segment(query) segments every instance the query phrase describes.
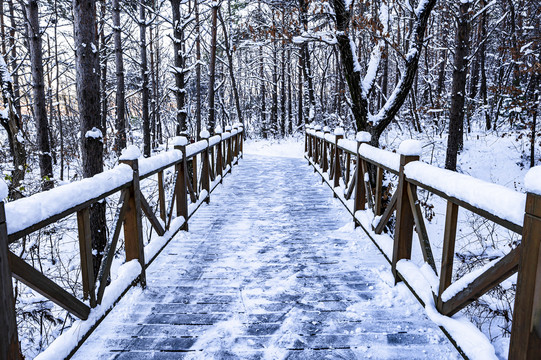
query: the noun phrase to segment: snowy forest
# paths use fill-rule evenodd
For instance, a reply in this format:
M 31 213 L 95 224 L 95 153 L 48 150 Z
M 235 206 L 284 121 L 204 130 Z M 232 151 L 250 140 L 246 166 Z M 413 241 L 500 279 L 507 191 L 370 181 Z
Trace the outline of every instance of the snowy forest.
M 9 190 L 6 203 L 98 174 L 118 163 L 121 152 L 132 143 L 147 157 L 168 150 L 172 138 L 185 134 L 191 142 L 199 140 L 203 130 L 212 135 L 236 124 L 243 124 L 247 140 L 272 142 L 303 141 L 306 124 L 343 129 L 351 136 L 362 130 L 371 133 L 371 146 L 393 149 L 402 138 L 422 140 L 424 160 L 447 169 L 470 174 L 522 191 L 522 178 L 527 170 L 541 163 L 541 130 L 537 124 L 541 78 L 541 5 L 538 0 L 379 0 L 212 1 L 200 0 L 41 0 L 0 0 L 0 65 L 2 93 L 0 104 L 0 170 Z M 77 247 L 75 219 L 52 225 L 10 246 L 11 250 L 75 293 L 80 292 L 77 265 L 67 254 Z M 73 317 L 16 281 L 16 305 L 22 351 L 29 359 L 37 355 L 75 321 Z M 473 246 L 456 254 L 463 262 L 455 276 L 481 266 L 517 244 L 517 238 L 473 216 L 464 216 L 463 242 Z M 494 343 L 509 341 L 514 283 L 501 286 L 466 309 L 465 313 Z M 91 209 L 94 268 L 98 271 L 112 215 L 105 201 Z M 445 204 L 428 195 L 420 200 L 427 221 L 437 218 Z

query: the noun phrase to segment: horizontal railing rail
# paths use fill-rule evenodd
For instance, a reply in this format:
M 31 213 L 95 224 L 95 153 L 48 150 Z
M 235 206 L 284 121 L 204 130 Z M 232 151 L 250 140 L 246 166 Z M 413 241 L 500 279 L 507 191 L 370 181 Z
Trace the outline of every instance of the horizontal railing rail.
M 94 176 L 25 198 L 4 204 L 0 200 L 0 293 L 0 359 L 22 359 L 18 341 L 15 306 L 12 284 L 12 276 L 81 320 L 89 319 L 91 309 L 101 304 L 103 300 L 122 229 L 124 234 L 125 262 L 135 260 L 139 263 L 138 271 L 117 296 L 122 296 L 136 279 L 141 286 L 146 287 L 145 269 L 179 230 L 188 230 L 188 221 L 203 202 L 209 202 L 211 193 L 243 155 L 243 130 L 241 126 L 226 127 L 226 132 L 210 137 L 207 131 L 201 133 L 202 140 L 188 145 L 186 137 L 174 138 L 174 149 L 148 158 L 139 158 L 140 154 L 136 148 L 129 148 L 120 159 L 120 164 L 114 168 Z M 79 299 L 9 250 L 9 245 L 28 235 L 69 216 L 76 213 L 77 220 L 83 299 Z M 90 207 L 106 198 L 117 194 L 119 198 L 113 221 L 113 229 L 107 243 L 98 274 L 94 274 L 90 214 Z M 144 214 L 153 230 L 161 237 L 167 233 L 168 240 L 163 243 L 161 248 L 149 253 L 151 259 L 145 259 L 142 219 Z M 158 186 L 157 215 L 152 209 L 140 188 L 140 182 L 157 174 Z M 167 200 L 164 182 L 165 171 L 174 167 L 173 190 Z M 109 302 L 112 307 L 118 298 Z M 177 226 L 171 226 L 174 218 Z M 102 312 L 101 318 L 108 313 Z
M 447 206 L 445 221 L 441 265 L 439 269 L 439 287 L 432 293 L 436 309 L 443 315 L 452 316 L 518 271 L 517 289 L 514 307 L 509 359 L 541 359 L 541 177 L 531 181 L 533 187 L 525 194 L 462 174 L 438 168 L 420 161 L 420 144 L 410 140 L 403 142 L 397 153 L 376 148 L 370 145 L 370 133 L 358 133 L 356 140 L 344 139 L 344 131 L 339 127 L 331 136 L 329 128 L 308 125 L 305 135 L 305 157 L 351 213 L 357 226 L 362 226 L 390 263 L 396 281 L 407 280 L 398 268 L 402 260 L 410 260 L 412 256 L 413 231 L 417 232 L 423 259 L 433 270 L 437 277 L 438 273 L 416 189 L 421 188 L 446 200 Z M 521 243 L 504 256 L 493 261 L 483 268 L 470 274 L 467 280 L 452 282 L 458 213 L 460 207 L 470 211 L 521 236 Z M 393 254 L 389 254 L 373 239 L 387 228 L 394 213 Z M 384 171 L 398 178 L 396 189 L 391 196 L 388 186 L 384 191 Z M 371 211 L 368 225 L 361 221 L 365 210 Z

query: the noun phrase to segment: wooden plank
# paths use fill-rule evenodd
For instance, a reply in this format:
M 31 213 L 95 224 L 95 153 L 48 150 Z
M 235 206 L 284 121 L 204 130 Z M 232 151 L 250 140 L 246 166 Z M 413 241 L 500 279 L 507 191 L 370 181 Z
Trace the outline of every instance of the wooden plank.
M 354 205 L 354 209 L 353 214 L 360 210 L 365 210 L 366 204 L 366 199 L 364 181 L 364 172 L 363 168 L 361 164 L 361 159 L 359 155 L 357 155 L 357 161 L 355 171 L 355 186 Z M 355 223 L 357 227 L 357 222 L 355 222 Z
M 420 243 L 420 247 L 423 255 L 424 261 L 429 264 L 437 275 L 437 272 L 433 254 L 425 224 L 420 205 L 418 200 L 416 186 L 409 183 L 407 183 L 408 196 L 414 219 L 416 232 L 417 232 Z
M 345 174 L 345 184 L 349 184 L 351 176 L 351 172 L 350 174 L 351 168 L 350 169 L 351 163 L 351 155 L 348 151 L 348 153 L 346 153 Z
M 339 185 L 339 181 L 342 172 L 340 164 L 340 150 L 337 145 L 339 140 L 343 138 L 343 136 L 341 135 L 336 135 L 336 142 L 334 146 L 335 153 L 334 160 L 335 165 L 334 172 L 334 182 L 333 184 L 335 188 L 340 186 Z
M 10 360 L 21 359 L 19 348 L 18 334 L 17 327 L 14 296 L 13 298 L 12 275 L 9 263 L 9 255 L 7 229 L 5 215 L 4 203 L 0 200 L 0 310 L 0 358 Z
M 375 228 L 374 230 L 376 234 L 380 234 L 382 233 L 385 226 L 388 222 L 394 210 L 396 210 L 396 205 L 398 196 L 398 192 L 396 191 L 395 191 L 383 214 L 380 219 L 379 223 L 378 224 Z
M 207 192 L 207 196 L 204 201 L 208 204 L 210 201 L 210 165 L 209 152 L 208 145 L 206 149 L 202 154 L 202 161 L 201 182 L 201 186 L 202 190 L 206 190 Z
M 192 161 L 192 179 L 191 188 L 193 193 L 192 202 L 194 202 L 194 197 L 197 198 L 199 193 L 198 186 L 198 165 L 197 156 L 193 156 Z
M 541 359 L 541 353 L 541 196 L 527 193 L 526 208 L 524 220 L 524 228 L 522 236 L 522 249 L 517 278 L 517 290 L 515 299 L 509 356 L 509 360 Z
M 162 225 L 155 215 L 150 206 L 142 194 L 141 192 L 140 195 L 141 207 L 143 211 L 158 235 L 162 237 L 165 232 L 165 231 Z
M 142 230 L 142 218 L 141 199 L 140 186 L 138 172 L 138 160 L 133 160 L 124 162 L 132 167 L 134 174 L 132 184 L 132 186 L 127 189 L 128 196 L 127 197 L 127 210 L 124 219 L 124 237 L 126 258 L 126 262 L 136 259 L 138 260 L 141 266 L 140 283 L 143 288 L 146 287 L 145 262 L 144 255 L 143 235 Z
M 465 209 L 481 216 L 497 224 L 502 226 L 507 229 L 519 234 L 523 233 L 522 232 L 522 226 L 513 223 L 468 203 L 454 197 L 448 195 L 441 191 L 426 185 L 422 183 L 412 179 L 407 179 L 408 182 L 424 189 L 447 200 L 452 202 L 461 207 Z
M 186 181 L 187 189 L 189 193 L 191 202 L 194 203 L 197 201 L 197 196 L 195 192 L 193 187 L 192 186 L 192 182 L 188 181 Z M 186 176 L 188 176 L 187 174 Z
M 90 299 L 91 308 L 96 306 L 95 289 L 95 282 L 92 252 L 92 246 L 91 229 L 89 208 L 86 208 L 77 212 L 78 232 L 82 278 L 83 292 L 83 299 Z
M 184 161 L 176 166 L 177 175 L 175 187 L 175 191 L 174 196 L 176 196 L 176 213 L 177 217 L 184 216 L 185 222 L 182 229 L 188 231 L 188 211 L 187 182 L 187 164 L 186 157 L 184 156 Z M 177 148 L 182 151 L 184 155 L 185 154 L 185 146 L 181 146 Z
M 105 251 L 106 257 L 102 261 L 99 274 L 99 279 L 100 283 L 98 288 L 97 297 L 97 304 L 101 304 L 105 288 L 107 284 L 107 280 L 109 276 L 112 263 L 117 246 L 118 241 L 124 218 L 127 211 L 127 202 L 126 200 L 128 195 L 125 189 L 121 194 L 119 202 L 119 206 L 117 209 L 114 222 L 115 226 L 113 236 L 111 240 L 107 245 Z
M 40 272 L 11 252 L 9 252 L 9 261 L 13 277 L 20 281 L 40 294 L 80 319 L 85 320 L 87 319 L 90 311 L 89 307 L 59 286 Z
M 222 140 L 217 146 L 216 168 L 217 173 L 216 176 L 220 176 L 223 180 L 223 159 L 222 144 Z
M 478 277 L 466 287 L 447 301 L 443 303 L 441 313 L 447 316 L 452 316 L 469 304 L 515 273 L 518 269 L 518 265 L 521 255 L 522 249 L 520 244 L 519 246 L 503 257 L 493 266 Z
M 442 260 L 440 276 L 440 281 L 438 298 L 436 306 L 440 312 L 442 309 L 442 304 L 441 295 L 452 282 L 452 274 L 455 251 L 455 245 L 457 226 L 457 221 L 459 206 L 450 201 L 448 201 L 447 205 L 445 225 L 444 236 Z
M 8 235 L 8 240 L 9 244 L 10 244 L 21 238 L 30 234 L 46 226 L 56 222 L 70 215 L 90 206 L 95 203 L 102 200 L 111 195 L 128 187 L 130 183 L 122 184 L 122 185 L 107 192 L 106 192 L 99 196 L 91 199 L 85 202 L 75 206 L 60 213 L 52 216 L 26 228 Z
M 357 172 L 355 171 L 353 174 L 346 193 L 345 198 L 349 200 L 351 197 L 355 188 Z
M 163 171 L 162 171 L 158 173 L 158 198 L 160 213 L 160 217 L 165 224 L 166 218 L 166 206 L 165 195 L 164 182 Z
M 361 158 L 361 165 L 363 169 L 363 182 L 365 189 L 365 194 L 369 208 L 374 209 L 374 204 L 372 196 L 373 196 L 372 187 L 370 181 L 365 181 L 366 174 L 368 174 L 368 170 L 367 163 L 363 160 Z
M 393 247 L 392 270 L 396 282 L 400 281 L 396 268 L 397 262 L 403 259 L 410 259 L 411 255 L 414 221 L 413 214 L 409 203 L 406 180 L 404 170 L 405 165 L 413 161 L 419 160 L 419 156 L 410 156 L 400 155 L 400 164 L 399 179 L 397 191 L 397 201 L 396 208 L 397 212 L 396 217 L 396 222 Z
M 377 167 L 376 176 L 376 182 L 375 203 L 374 214 L 377 216 L 381 215 L 382 209 L 382 204 L 383 198 L 382 200 L 383 192 L 383 169 L 379 166 Z

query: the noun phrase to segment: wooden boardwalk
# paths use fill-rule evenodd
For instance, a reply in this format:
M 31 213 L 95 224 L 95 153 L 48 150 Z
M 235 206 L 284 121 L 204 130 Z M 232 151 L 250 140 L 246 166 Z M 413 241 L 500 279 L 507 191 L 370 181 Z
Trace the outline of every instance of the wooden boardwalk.
M 210 204 L 202 207 L 190 221 L 190 232 L 179 234 L 147 270 L 147 289 L 134 288 L 125 296 L 76 353 L 75 359 L 370 359 L 458 359 L 457 352 L 437 327 L 427 320 L 417 302 L 403 285 L 393 288 L 390 267 L 371 242 L 358 231 L 352 230 L 351 217 L 301 159 L 254 156 L 248 155 L 212 196 Z

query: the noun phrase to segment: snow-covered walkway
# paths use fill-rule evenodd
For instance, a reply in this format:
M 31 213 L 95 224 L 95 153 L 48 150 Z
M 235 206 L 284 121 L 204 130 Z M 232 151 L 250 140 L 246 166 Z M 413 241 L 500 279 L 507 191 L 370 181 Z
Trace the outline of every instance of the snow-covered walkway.
M 403 284 L 393 288 L 389 265 L 360 230 L 354 231 L 350 216 L 302 159 L 247 155 L 211 197 L 210 205 L 201 207 L 190 221 L 190 232 L 178 235 L 147 270 L 148 289 L 132 288 L 77 352 L 75 359 L 339 359 L 458 359 L 457 352 L 437 327 L 427 320 L 422 309 Z

